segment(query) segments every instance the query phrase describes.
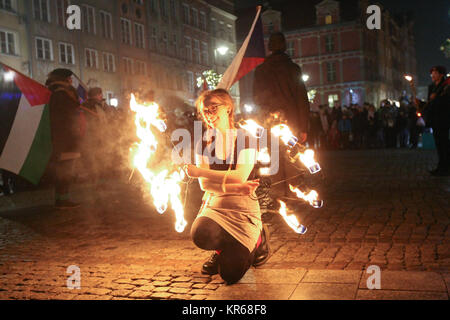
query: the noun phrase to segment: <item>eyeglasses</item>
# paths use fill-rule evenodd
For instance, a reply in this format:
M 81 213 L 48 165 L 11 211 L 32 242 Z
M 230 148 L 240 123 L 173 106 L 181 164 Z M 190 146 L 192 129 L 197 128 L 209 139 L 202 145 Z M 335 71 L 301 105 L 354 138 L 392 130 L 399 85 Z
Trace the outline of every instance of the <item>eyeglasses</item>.
M 217 104 L 215 105 L 207 106 L 206 108 L 206 105 L 203 109 L 203 113 L 206 115 L 211 114 L 209 115 L 216 114 L 217 112 L 219 107 L 223 105 L 221 104 Z

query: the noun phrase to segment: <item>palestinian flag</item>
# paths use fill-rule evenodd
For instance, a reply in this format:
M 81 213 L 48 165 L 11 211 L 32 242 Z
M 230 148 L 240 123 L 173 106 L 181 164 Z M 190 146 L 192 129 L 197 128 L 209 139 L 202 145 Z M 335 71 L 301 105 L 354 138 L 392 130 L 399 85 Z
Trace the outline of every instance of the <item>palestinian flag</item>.
M 243 77 L 265 61 L 265 50 L 262 19 L 260 14 L 261 12 L 261 6 L 257 6 L 257 13 L 252 25 L 249 33 L 240 49 L 233 60 L 231 64 L 225 72 L 221 81 L 217 87 L 228 90 L 232 87 L 233 84 L 237 82 Z
M 34 184 L 38 184 L 46 168 L 52 152 L 50 118 L 48 103 L 50 99 L 51 93 L 47 88 L 0 62 L 0 168 L 4 169 L 23 177 Z

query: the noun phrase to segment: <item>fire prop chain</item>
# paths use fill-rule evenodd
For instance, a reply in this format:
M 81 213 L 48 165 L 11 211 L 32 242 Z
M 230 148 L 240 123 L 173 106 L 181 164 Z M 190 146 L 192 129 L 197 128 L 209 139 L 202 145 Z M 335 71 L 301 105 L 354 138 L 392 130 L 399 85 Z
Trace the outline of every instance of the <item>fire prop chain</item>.
M 284 124 L 280 124 L 271 129 L 271 133 L 275 136 L 281 139 L 288 148 L 287 152 L 290 160 L 293 165 L 299 162 L 305 166 L 311 175 L 321 172 L 321 168 L 315 159 L 315 155 L 314 151 L 305 147 L 298 142 L 298 138 L 294 136 L 292 132 L 288 126 Z M 290 189 L 298 198 L 305 201 L 314 208 L 318 209 L 323 207 L 323 201 L 319 199 L 319 195 L 316 190 L 311 190 L 307 193 L 290 185 Z M 279 201 L 280 205 L 279 213 L 285 221 L 296 233 L 305 234 L 308 229 L 299 223 L 296 216 L 287 214 L 288 210 L 287 206 L 283 201 Z M 241 120 L 238 125 L 258 139 L 262 138 L 265 129 L 253 120 Z M 263 166 L 259 172 L 261 176 L 266 176 L 271 175 L 267 166 L 271 160 L 267 148 L 258 151 L 257 161 Z M 282 183 L 286 181 L 281 181 L 271 185 Z M 300 172 L 301 168 L 295 166 Z
M 183 181 L 185 175 L 183 170 L 174 171 L 169 174 L 169 170 L 165 169 L 158 173 L 151 170 L 149 164 L 156 153 L 158 146 L 158 142 L 152 131 L 152 126 L 162 133 L 168 129 L 164 121 L 160 119 L 159 106 L 155 103 L 142 105 L 137 103 L 134 95 L 132 94 L 130 104 L 131 110 L 136 113 L 135 124 L 137 129 L 136 133 L 140 142 L 136 143 L 131 149 L 133 167 L 137 169 L 141 174 L 147 185 L 157 211 L 161 214 L 165 213 L 168 208 L 169 202 L 175 214 L 176 221 L 175 226 L 175 230 L 180 233 L 184 232 L 187 223 L 184 217 L 184 208 L 180 197 L 181 189 L 180 185 Z

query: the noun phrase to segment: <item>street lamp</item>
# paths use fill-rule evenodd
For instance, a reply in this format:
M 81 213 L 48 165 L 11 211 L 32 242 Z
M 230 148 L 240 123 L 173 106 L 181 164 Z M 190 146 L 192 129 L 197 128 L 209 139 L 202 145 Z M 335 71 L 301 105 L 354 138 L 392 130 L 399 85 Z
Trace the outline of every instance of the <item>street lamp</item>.
M 411 82 L 413 79 L 414 78 L 410 75 L 405 75 L 404 78 L 409 82 Z
M 223 56 L 226 55 L 229 49 L 227 46 L 221 46 L 216 49 L 219 54 Z
M 9 71 L 5 73 L 4 74 L 4 81 L 6 82 L 10 82 L 14 80 L 14 72 L 10 71 Z
M 306 74 L 303 74 L 302 77 L 303 82 L 307 82 L 309 80 L 310 76 Z

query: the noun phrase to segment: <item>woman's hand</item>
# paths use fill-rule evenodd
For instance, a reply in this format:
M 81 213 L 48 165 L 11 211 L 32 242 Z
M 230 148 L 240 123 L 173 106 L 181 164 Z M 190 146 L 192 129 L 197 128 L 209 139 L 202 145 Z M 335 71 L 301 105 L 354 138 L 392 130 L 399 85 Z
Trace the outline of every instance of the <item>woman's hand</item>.
M 244 195 L 250 195 L 254 194 L 255 190 L 259 187 L 259 180 L 254 180 L 250 181 L 246 181 L 248 182 L 242 184 L 241 189 L 241 193 Z
M 191 178 L 199 178 L 200 176 L 200 168 L 196 167 L 195 165 L 189 164 L 184 166 L 183 169 L 187 175 Z

